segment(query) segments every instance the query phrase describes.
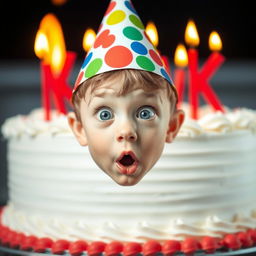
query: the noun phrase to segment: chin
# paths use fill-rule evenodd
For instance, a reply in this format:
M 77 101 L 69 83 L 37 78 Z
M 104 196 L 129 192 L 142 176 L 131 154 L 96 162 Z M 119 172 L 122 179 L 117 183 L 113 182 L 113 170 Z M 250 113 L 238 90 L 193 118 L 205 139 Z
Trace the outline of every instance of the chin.
M 125 175 L 121 175 L 123 176 L 116 178 L 118 179 L 114 179 L 114 181 L 118 184 L 122 186 L 132 186 L 137 184 L 142 178 L 143 177 L 136 177 Z

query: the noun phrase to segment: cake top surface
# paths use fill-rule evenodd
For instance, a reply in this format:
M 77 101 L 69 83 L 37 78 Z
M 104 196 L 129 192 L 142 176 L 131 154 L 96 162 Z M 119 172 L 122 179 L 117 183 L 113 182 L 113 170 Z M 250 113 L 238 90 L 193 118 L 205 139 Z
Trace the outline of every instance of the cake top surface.
M 226 134 L 238 130 L 248 130 L 256 134 L 256 111 L 246 108 L 241 108 L 231 109 L 226 106 L 226 113 L 219 112 L 215 112 L 208 106 L 204 106 L 200 108 L 198 120 L 189 119 L 189 106 L 185 103 L 182 108 L 185 111 L 186 115 L 185 121 L 180 130 L 178 136 L 178 138 L 194 137 L 207 135 Z M 52 113 L 52 121 L 44 121 L 44 113 L 42 108 L 32 110 L 28 115 L 17 115 L 6 119 L 1 128 L 3 136 L 8 139 L 25 135 L 31 136 L 32 137 L 40 135 L 61 135 L 68 136 L 73 134 L 69 127 L 66 116 L 58 113 L 53 110 Z

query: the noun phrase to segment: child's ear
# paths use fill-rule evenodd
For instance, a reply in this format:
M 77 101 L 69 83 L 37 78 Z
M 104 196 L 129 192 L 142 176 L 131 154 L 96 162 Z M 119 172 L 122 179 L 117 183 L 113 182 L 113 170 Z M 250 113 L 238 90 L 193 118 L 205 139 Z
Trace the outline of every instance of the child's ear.
M 176 136 L 184 120 L 185 116 L 185 114 L 183 110 L 176 110 L 176 111 L 173 115 L 169 122 L 169 128 L 167 132 L 166 138 L 166 142 L 171 143 Z
M 82 124 L 79 120 L 78 121 L 74 112 L 69 112 L 67 116 L 69 125 L 73 132 L 76 138 L 82 147 L 83 146 L 87 146 L 88 145 L 87 138 Z

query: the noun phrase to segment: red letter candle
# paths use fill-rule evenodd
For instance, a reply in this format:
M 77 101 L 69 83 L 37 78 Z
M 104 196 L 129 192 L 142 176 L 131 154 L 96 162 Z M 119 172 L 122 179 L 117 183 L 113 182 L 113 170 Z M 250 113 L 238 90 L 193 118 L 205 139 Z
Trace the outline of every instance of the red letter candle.
M 37 56 L 41 59 L 41 74 L 42 96 L 42 102 L 44 110 L 45 116 L 45 120 L 50 120 L 51 95 L 52 96 L 56 107 L 59 113 L 65 114 L 66 112 L 64 101 L 64 98 L 70 99 L 72 92 L 71 88 L 67 85 L 67 79 L 73 66 L 76 56 L 76 54 L 72 52 L 66 52 L 64 39 L 60 23 L 57 19 L 53 14 L 47 14 L 42 20 L 38 31 L 36 36 L 35 45 L 35 52 Z
M 216 71 L 223 62 L 225 57 L 218 53 L 216 47 L 214 49 L 216 50 L 210 56 L 205 63 L 202 68 L 198 72 L 198 52 L 195 48 L 199 43 L 199 37 L 194 23 L 191 19 L 188 23 L 185 33 L 185 40 L 188 45 L 190 45 L 190 49 L 188 51 L 189 75 L 189 98 L 191 110 L 191 116 L 194 120 L 198 118 L 199 98 L 199 93 L 202 93 L 204 98 L 215 110 L 219 110 L 224 112 L 224 110 L 216 94 L 215 94 L 208 81 Z
M 184 45 L 179 43 L 175 51 L 174 58 L 174 62 L 176 66 L 176 68 L 174 72 L 174 84 L 177 90 L 178 96 L 178 107 L 180 107 L 183 101 L 185 87 L 186 77 L 186 68 L 188 64 L 188 58 L 186 49 Z

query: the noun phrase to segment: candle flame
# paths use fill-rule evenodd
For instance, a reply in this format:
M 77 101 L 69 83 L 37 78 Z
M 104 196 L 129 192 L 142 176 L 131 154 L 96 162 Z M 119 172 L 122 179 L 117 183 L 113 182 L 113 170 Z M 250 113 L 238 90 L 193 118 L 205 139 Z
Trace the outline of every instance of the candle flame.
M 66 52 L 64 38 L 62 30 L 61 25 L 55 15 L 49 13 L 44 16 L 40 23 L 39 29 L 37 33 L 34 47 L 36 55 L 46 63 L 50 65 L 54 73 L 57 74 L 62 70 L 66 57 Z
M 196 26 L 193 20 L 189 20 L 187 26 L 186 25 L 185 36 L 185 42 L 189 45 L 194 47 L 198 46 L 200 41 L 199 36 L 197 31 Z
M 59 65 L 62 61 L 62 53 L 61 49 L 59 45 L 55 45 L 52 50 L 51 61 L 51 63 L 53 70 L 57 70 L 59 69 Z
M 41 59 L 46 57 L 49 53 L 49 46 L 47 38 L 45 34 L 39 29 L 36 35 L 35 43 L 34 46 L 34 50 L 37 57 Z
M 152 21 L 149 21 L 147 25 L 145 30 L 150 40 L 155 47 L 157 47 L 159 42 L 157 29 L 155 25 Z
M 96 34 L 94 30 L 90 28 L 88 28 L 85 32 L 83 38 L 83 47 L 86 52 L 88 52 L 94 43 L 94 42 L 96 38 Z
M 216 31 L 212 31 L 209 37 L 209 47 L 211 51 L 220 51 L 222 48 L 222 42 L 219 35 Z
M 52 4 L 58 6 L 64 5 L 67 1 L 68 0 L 51 0 Z
M 175 51 L 174 60 L 176 66 L 182 67 L 186 67 L 188 64 L 188 57 L 186 49 L 184 45 L 182 44 L 178 44 L 178 45 Z

